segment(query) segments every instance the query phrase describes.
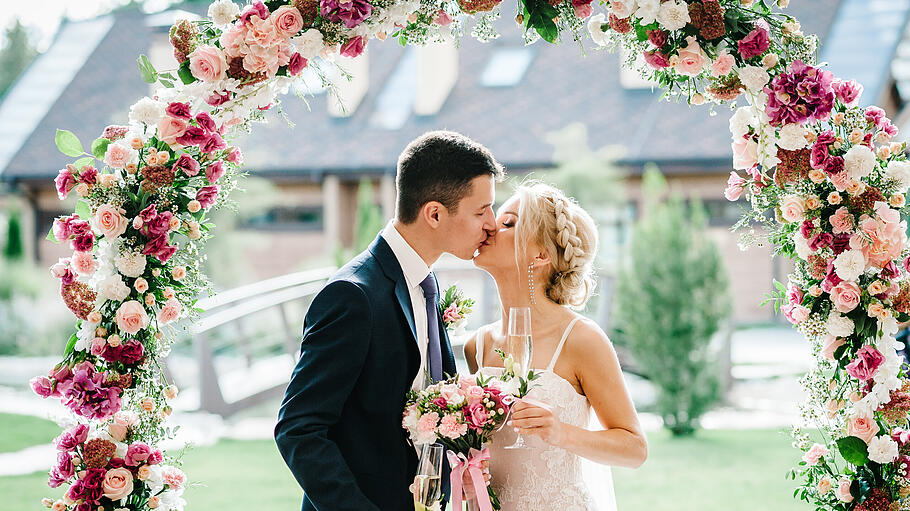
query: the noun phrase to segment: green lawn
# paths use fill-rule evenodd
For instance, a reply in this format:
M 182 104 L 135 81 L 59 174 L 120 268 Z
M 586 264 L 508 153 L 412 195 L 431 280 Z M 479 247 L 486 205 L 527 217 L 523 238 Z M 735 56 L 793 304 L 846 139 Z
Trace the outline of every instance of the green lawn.
M 783 477 L 797 455 L 786 434 L 765 430 L 750 431 L 702 431 L 690 439 L 672 439 L 664 432 L 650 434 L 650 458 L 640 470 L 613 469 L 619 510 L 729 511 L 763 509 L 779 511 L 806 509 L 790 498 L 793 483 Z M 270 440 L 256 441 L 222 441 L 215 446 L 193 449 L 186 455 L 184 469 L 191 479 L 202 482 L 187 491 L 188 511 L 218 511 L 226 509 L 260 509 L 297 511 L 300 503 L 300 491 Z M 41 497 L 61 495 L 61 491 L 46 488 L 44 473 L 26 476 L 0 478 L 0 495 L 4 495 L 4 504 L 15 510 L 39 509 Z
M 31 446 L 49 443 L 61 432 L 61 428 L 51 421 L 44 419 L 28 416 L 0 413 L 0 429 L 3 433 L 0 437 L 0 453 L 13 452 Z

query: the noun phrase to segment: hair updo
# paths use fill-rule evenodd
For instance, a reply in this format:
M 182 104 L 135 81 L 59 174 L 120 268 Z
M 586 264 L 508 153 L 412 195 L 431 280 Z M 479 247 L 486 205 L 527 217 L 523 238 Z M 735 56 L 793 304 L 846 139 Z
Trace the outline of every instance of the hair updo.
M 549 255 L 551 272 L 545 286 L 546 297 L 558 304 L 579 308 L 583 307 L 591 295 L 596 285 L 593 263 L 598 245 L 597 229 L 590 215 L 571 198 L 555 187 L 538 182 L 529 182 L 518 187 L 517 194 L 519 198 L 518 217 L 516 228 L 516 256 L 526 257 L 527 243 L 535 243 Z

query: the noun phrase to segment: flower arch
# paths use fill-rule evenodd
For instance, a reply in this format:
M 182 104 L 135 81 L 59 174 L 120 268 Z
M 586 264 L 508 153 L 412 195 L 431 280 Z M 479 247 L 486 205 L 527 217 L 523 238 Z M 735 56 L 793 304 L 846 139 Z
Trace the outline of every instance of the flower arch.
M 74 253 L 50 269 L 60 281 L 62 298 L 79 321 L 59 364 L 30 383 L 38 395 L 60 399 L 81 421 L 57 437 L 58 463 L 50 472 L 49 486 L 69 485 L 62 500 L 44 502 L 57 509 L 182 510 L 186 477 L 173 458 L 154 447 L 172 434 L 165 422 L 178 389 L 164 381 L 156 360 L 167 355 L 173 337 L 167 325 L 200 312 L 193 305 L 207 283 L 199 268 L 200 249 L 213 232 L 206 214 L 224 203 L 243 175 L 241 150 L 228 144 L 237 129 L 249 129 L 313 60 L 357 57 L 369 42 L 393 37 L 403 45 L 458 39 L 473 19 L 472 35 L 481 40 L 493 38 L 492 20 L 501 13 L 500 0 L 268 0 L 240 8 L 229 0 L 216 0 L 203 21 L 179 21 L 169 30 L 178 69 L 158 72 L 143 55 L 138 59 L 142 79 L 161 88 L 131 106 L 128 125 L 108 127 L 86 150 L 72 132 L 57 130 L 56 145 L 75 161 L 60 171 L 55 181 L 61 199 L 74 192 L 80 196 L 74 214 L 58 218 L 47 238 L 70 245 Z M 818 362 L 803 380 L 810 398 L 803 407 L 804 419 L 819 426 L 825 443 L 814 443 L 797 427 L 794 442 L 805 454 L 790 476 L 801 481 L 795 495 L 823 509 L 910 509 L 910 431 L 905 430 L 910 409 L 910 384 L 897 351 L 898 321 L 910 320 L 910 288 L 905 199 L 910 179 L 904 144 L 892 141 L 898 131 L 879 107 L 858 108 L 862 85 L 838 79 L 813 62 L 818 39 L 802 33 L 798 21 L 773 9 L 786 7 L 786 0 L 605 0 L 596 15 L 592 0 L 519 0 L 517 17 L 527 41 L 590 37 L 599 47 L 624 47 L 633 58 L 628 63 L 671 96 L 693 104 L 743 102 L 730 120 L 735 169 L 724 194 L 732 202 L 745 197 L 749 203 L 737 227 L 764 226 L 777 254 L 796 259 L 796 268 L 786 285 L 778 283 L 768 300 L 805 334 Z

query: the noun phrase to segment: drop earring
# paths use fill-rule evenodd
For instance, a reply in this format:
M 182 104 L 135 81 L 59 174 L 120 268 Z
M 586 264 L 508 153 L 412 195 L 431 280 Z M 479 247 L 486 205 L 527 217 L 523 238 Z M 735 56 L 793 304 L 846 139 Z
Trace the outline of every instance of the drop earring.
M 529 293 L 530 303 L 535 306 L 536 303 L 534 291 L 533 266 L 535 266 L 531 262 L 528 267 L 528 273 Z

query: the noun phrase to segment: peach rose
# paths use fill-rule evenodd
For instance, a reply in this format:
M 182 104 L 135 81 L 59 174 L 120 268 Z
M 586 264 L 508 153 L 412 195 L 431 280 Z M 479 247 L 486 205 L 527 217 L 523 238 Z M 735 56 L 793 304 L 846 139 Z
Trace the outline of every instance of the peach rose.
M 150 398 L 143 398 L 140 402 L 140 407 L 143 411 L 147 412 L 151 412 L 155 409 L 155 405 L 154 401 Z
M 815 184 L 819 184 L 825 181 L 827 175 L 822 171 L 818 169 L 811 169 L 808 174 L 809 179 Z
M 127 218 L 121 214 L 119 210 L 108 204 L 104 204 L 96 210 L 94 217 L 95 225 L 100 232 L 107 238 L 115 238 L 123 234 L 126 230 L 128 223 Z
M 847 478 L 843 478 L 838 481 L 838 485 L 835 489 L 835 495 L 840 501 L 849 503 L 853 501 L 853 497 L 850 492 L 850 488 L 852 481 Z
M 888 312 L 886 308 L 880 303 L 874 303 L 869 306 L 867 313 L 868 316 L 880 319 L 884 319 L 888 316 Z
M 143 221 L 141 217 L 137 216 L 136 218 L 135 216 L 132 222 L 133 228 L 137 230 L 141 229 L 142 225 L 143 225 Z
M 148 499 L 147 504 L 147 505 L 150 509 L 154 509 L 158 507 L 160 503 L 160 499 L 156 496 L 153 496 Z
M 805 219 L 806 209 L 806 201 L 800 195 L 790 195 L 783 198 L 780 207 L 782 216 L 786 221 L 791 222 L 803 221 Z
M 149 289 L 149 285 L 147 281 L 143 278 L 139 276 L 134 283 L 134 287 L 139 293 L 143 293 Z
M 100 323 L 102 319 L 101 313 L 97 311 L 93 311 L 87 316 L 87 320 L 91 323 Z
M 827 202 L 832 205 L 837 205 L 841 203 L 842 199 L 840 195 L 836 192 L 832 192 L 828 195 L 827 200 Z
M 830 360 L 834 360 L 834 354 L 837 349 L 845 343 L 845 339 L 829 336 L 825 339 L 825 343 L 822 349 L 822 353 L 824 357 Z
M 155 296 L 153 294 L 149 293 L 145 295 L 144 300 L 145 304 L 149 306 L 149 307 L 153 306 L 156 302 Z
M 130 163 L 126 165 L 125 170 L 128 174 L 132 175 L 137 173 L 138 169 L 138 167 L 136 163 Z
M 197 200 L 193 199 L 195 200 L 192 200 L 188 203 L 187 208 L 190 213 L 195 213 L 201 210 L 201 203 Z
M 120 169 L 125 168 L 128 163 L 130 163 L 133 157 L 137 153 L 131 148 L 117 143 L 113 143 L 108 145 L 104 158 L 104 163 L 113 168 Z
M 111 469 L 105 474 L 103 484 L 104 496 L 112 500 L 119 500 L 131 494 L 133 490 L 133 475 L 128 469 L 122 467 Z
M 842 125 L 845 119 L 845 114 L 841 112 L 838 112 L 832 116 L 832 122 L 836 125 Z
M 865 191 L 865 184 L 859 181 L 854 180 L 850 180 L 847 185 L 846 188 L 847 193 L 854 197 L 860 194 Z
M 854 145 L 858 144 L 863 141 L 864 135 L 863 129 L 856 128 L 849 134 L 848 140 Z
M 79 183 L 75 188 L 76 193 L 81 197 L 85 197 L 89 192 L 89 186 L 85 183 Z
M 126 426 L 133 426 L 139 424 L 139 418 L 137 413 L 131 410 L 122 410 L 114 414 L 113 419 L 114 419 L 114 423 Z
M 159 325 L 164 325 L 172 322 L 178 319 L 182 310 L 182 306 L 177 300 L 173 298 L 166 301 L 164 305 L 157 315 L 157 318 Z
M 891 151 L 890 146 L 882 146 L 877 149 L 876 153 L 879 159 L 886 160 L 890 157 L 891 153 Z
M 905 196 L 901 194 L 897 194 L 890 197 L 889 202 L 890 205 L 895 208 L 902 208 L 905 204 Z
M 693 35 L 686 38 L 687 46 L 678 50 L 678 59 L 674 66 L 677 72 L 683 75 L 690 76 L 696 76 L 700 74 L 705 67 L 707 62 L 707 58 Z
M 108 426 L 108 431 L 111 437 L 118 442 L 124 442 L 126 438 L 128 429 L 126 426 L 119 424 L 113 423 Z
M 810 295 L 814 297 L 818 297 L 824 292 L 822 288 L 817 285 L 811 285 L 808 291 Z
M 169 300 L 174 298 L 175 296 L 175 292 L 173 288 L 171 287 L 166 287 L 163 291 L 164 297 Z
M 99 182 L 102 187 L 108 188 L 118 181 L 118 177 L 114 174 L 101 174 L 99 177 Z
M 116 334 L 113 334 L 107 338 L 107 342 L 110 346 L 115 348 L 119 346 L 122 342 L 122 340 L 120 336 Z
M 180 220 L 176 216 L 172 216 L 169 221 L 169 230 L 173 231 L 179 228 L 180 224 Z
M 884 285 L 879 281 L 873 281 L 868 287 L 867 285 L 867 290 L 870 295 L 877 295 L 883 293 L 885 289 Z
M 861 296 L 861 291 L 858 285 L 852 281 L 842 281 L 831 289 L 831 298 L 835 309 L 843 314 L 851 311 L 859 305 Z
M 269 18 L 272 22 L 277 33 L 285 37 L 294 37 L 303 27 L 303 20 L 299 10 L 291 6 L 281 6 L 272 13 Z
M 861 439 L 868 444 L 877 434 L 881 430 L 875 420 L 864 415 L 860 415 L 851 419 L 848 423 L 847 431 L 849 436 L 855 436 Z
M 158 138 L 169 145 L 173 145 L 176 144 L 176 139 L 185 134 L 187 127 L 186 121 L 166 115 L 159 121 L 157 128 L 158 130 Z
M 817 209 L 821 206 L 821 202 L 819 198 L 815 196 L 811 196 L 806 199 L 806 205 L 808 209 Z
M 803 459 L 810 466 L 816 465 L 823 456 L 827 455 L 830 451 L 822 445 L 816 443 L 804 454 Z
M 147 480 L 151 475 L 151 471 L 148 465 L 142 465 L 137 471 L 137 478 L 142 481 Z
M 190 63 L 189 67 L 192 75 L 196 78 L 204 82 L 214 82 L 223 79 L 226 75 L 227 65 L 224 53 L 218 47 L 207 45 L 202 45 L 193 50 L 188 56 Z M 296 12 L 296 8 L 288 7 Z
M 182 266 L 177 266 L 172 269 L 171 272 L 173 278 L 178 281 L 182 280 L 186 275 L 186 269 Z
M 53 503 L 53 504 L 51 508 L 52 511 L 66 511 L 67 509 L 67 504 L 62 500 L 58 500 Z
M 121 304 L 116 313 L 116 319 L 118 327 L 121 331 L 131 335 L 134 335 L 148 326 L 149 318 L 142 304 L 134 300 L 130 300 Z
M 830 477 L 826 476 L 819 480 L 817 486 L 817 490 L 820 496 L 823 496 L 829 492 L 832 488 L 832 481 Z
M 779 57 L 774 53 L 769 53 L 764 56 L 762 60 L 762 64 L 765 69 L 770 69 L 777 65 L 779 61 Z

